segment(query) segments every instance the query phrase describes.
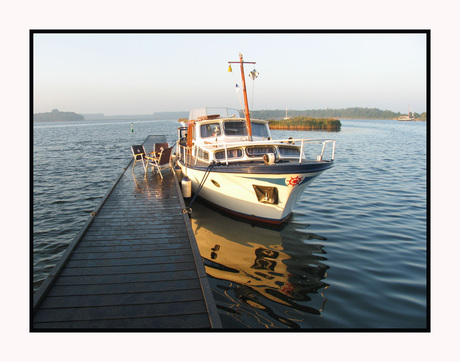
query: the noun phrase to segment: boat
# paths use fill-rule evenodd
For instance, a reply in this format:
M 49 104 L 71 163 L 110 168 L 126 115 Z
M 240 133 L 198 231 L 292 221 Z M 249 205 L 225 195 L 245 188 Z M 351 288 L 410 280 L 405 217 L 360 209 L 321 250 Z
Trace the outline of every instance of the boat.
M 189 180 L 194 197 L 189 205 L 191 213 L 191 205 L 198 195 L 201 199 L 231 215 L 253 223 L 280 225 L 288 220 L 298 199 L 315 178 L 334 165 L 335 140 L 297 139 L 291 137 L 284 139 L 273 139 L 269 127 L 268 120 L 251 119 L 247 99 L 246 85 L 244 73 L 244 64 L 253 62 L 245 62 L 241 53 L 238 61 L 228 63 L 240 63 L 244 102 L 244 116 L 236 109 L 224 107 L 204 107 L 191 110 L 187 122 L 178 128 L 178 138 L 176 146 L 176 161 L 185 180 Z
M 284 118 L 282 119 L 286 120 L 290 120 L 291 118 L 292 117 L 288 117 L 287 107 L 286 110 L 286 114 Z
M 403 115 L 399 117 L 398 116 L 398 121 L 415 121 L 415 117 L 413 112 L 411 110 L 409 105 L 408 113 L 407 115 Z M 411 115 L 412 112 L 412 117 Z

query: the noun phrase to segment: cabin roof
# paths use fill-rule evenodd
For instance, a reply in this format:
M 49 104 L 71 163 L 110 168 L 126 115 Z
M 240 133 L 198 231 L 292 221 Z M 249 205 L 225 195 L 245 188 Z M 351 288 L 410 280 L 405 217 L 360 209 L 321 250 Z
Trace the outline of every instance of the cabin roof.
M 223 107 L 202 107 L 200 108 L 192 109 L 189 114 L 189 120 L 199 120 L 208 117 L 207 119 L 212 119 L 209 117 L 220 118 L 241 118 L 240 111 L 236 109 Z

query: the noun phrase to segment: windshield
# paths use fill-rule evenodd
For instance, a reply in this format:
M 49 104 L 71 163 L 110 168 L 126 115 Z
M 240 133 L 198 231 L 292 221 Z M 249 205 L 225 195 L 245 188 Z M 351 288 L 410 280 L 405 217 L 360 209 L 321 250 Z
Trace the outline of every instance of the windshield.
M 263 123 L 256 123 L 252 122 L 251 124 L 252 132 L 253 136 L 268 138 L 269 136 L 267 128 L 265 124 Z
M 224 129 L 225 135 L 230 136 L 245 136 L 247 135 L 247 131 L 245 122 L 231 122 L 228 121 L 224 123 Z
M 202 139 L 203 138 L 212 137 L 216 137 L 221 135 L 220 124 L 218 123 L 211 123 L 209 124 L 204 124 L 200 126 L 200 131 Z

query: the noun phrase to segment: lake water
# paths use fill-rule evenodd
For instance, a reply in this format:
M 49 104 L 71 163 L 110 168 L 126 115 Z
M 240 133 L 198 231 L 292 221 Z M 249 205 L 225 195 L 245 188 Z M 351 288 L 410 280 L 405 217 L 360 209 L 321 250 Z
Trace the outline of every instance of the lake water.
M 365 120 L 342 120 L 342 131 L 332 133 L 308 131 L 295 133 L 295 138 L 332 138 L 337 140 L 335 167 L 323 173 L 302 195 L 287 226 L 279 231 L 254 226 L 228 218 L 196 202 L 193 207 L 192 222 L 224 327 L 231 329 L 299 328 L 320 330 L 341 329 L 423 329 L 428 326 L 427 263 L 427 123 Z M 170 144 L 176 140 L 177 120 L 135 122 L 131 133 L 131 121 L 115 121 L 50 124 L 45 123 L 35 124 L 33 131 L 33 287 L 36 291 L 102 198 L 131 159 L 130 146 L 144 141 L 149 134 L 165 134 Z M 273 131 L 273 136 L 285 138 L 292 134 L 286 131 Z

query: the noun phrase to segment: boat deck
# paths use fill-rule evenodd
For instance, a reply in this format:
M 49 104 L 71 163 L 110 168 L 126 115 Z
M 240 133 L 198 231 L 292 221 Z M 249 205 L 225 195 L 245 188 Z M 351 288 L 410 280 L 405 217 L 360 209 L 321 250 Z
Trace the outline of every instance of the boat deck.
M 185 207 L 180 191 L 179 184 L 172 170 L 163 170 L 164 179 L 149 169 L 147 175 L 139 162 L 133 170 L 131 161 L 114 186 L 108 193 L 40 288 L 34 296 L 31 326 L 31 331 L 76 330 L 127 330 L 202 329 L 221 328 L 221 323 L 207 278 L 204 267 L 188 217 L 182 211 Z M 149 136 L 144 143 L 147 150 L 152 148 L 154 143 L 166 142 L 165 136 Z
M 302 171 L 322 171 L 332 167 L 335 162 L 327 160 L 318 161 L 311 159 L 303 159 L 301 163 L 299 163 L 298 159 L 284 159 L 272 165 L 266 165 L 263 160 L 243 161 L 234 160 L 226 164 L 224 160 L 214 164 L 211 169 L 215 172 L 232 173 L 258 173 L 262 174 L 295 172 Z M 205 170 L 212 164 L 199 159 L 193 156 L 187 156 L 188 167 Z

